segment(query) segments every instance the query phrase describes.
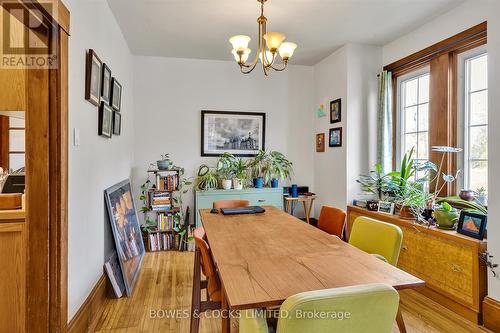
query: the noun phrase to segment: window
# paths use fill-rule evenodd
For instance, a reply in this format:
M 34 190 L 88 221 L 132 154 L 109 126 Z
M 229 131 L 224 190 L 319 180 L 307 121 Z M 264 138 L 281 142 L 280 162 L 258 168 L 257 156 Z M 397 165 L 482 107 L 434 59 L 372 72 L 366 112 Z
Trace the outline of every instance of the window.
M 464 188 L 475 190 L 483 187 L 486 191 L 488 187 L 488 88 L 487 69 L 488 63 L 487 54 L 481 49 L 476 49 L 461 55 L 459 64 L 463 73 L 461 79 L 461 84 L 463 91 L 463 99 L 459 111 L 463 120 L 463 127 L 458 130 L 464 134 L 462 140 L 464 149 L 463 164 L 463 182 Z
M 429 158 L 429 137 L 428 133 L 429 105 L 429 68 L 413 72 L 399 78 L 398 79 L 399 108 L 398 109 L 399 115 L 398 119 L 399 125 L 399 143 L 397 160 L 399 165 L 404 154 L 409 152 L 413 148 L 416 163 L 426 162 Z
M 19 169 L 25 166 L 25 120 L 20 118 L 9 117 L 9 169 L 14 171 Z

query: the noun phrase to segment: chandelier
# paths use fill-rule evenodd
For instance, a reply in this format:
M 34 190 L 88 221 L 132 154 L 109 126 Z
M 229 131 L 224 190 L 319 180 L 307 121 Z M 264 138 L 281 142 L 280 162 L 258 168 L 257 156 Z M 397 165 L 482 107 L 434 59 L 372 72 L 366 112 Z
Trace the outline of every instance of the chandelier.
M 258 41 L 258 51 L 252 63 L 246 64 L 252 50 L 248 46 L 251 38 L 244 35 L 233 36 L 229 40 L 233 48 L 232 53 L 240 67 L 242 74 L 248 74 L 254 70 L 260 60 L 265 75 L 267 76 L 271 70 L 282 71 L 287 68 L 288 62 L 297 46 L 295 43 L 288 42 L 284 42 L 286 37 L 283 33 L 277 32 L 267 32 L 267 19 L 264 15 L 264 3 L 268 0 L 257 0 L 261 5 L 261 15 L 257 20 L 259 28 Z M 277 52 L 281 58 L 282 62 L 279 66 L 277 62 Z

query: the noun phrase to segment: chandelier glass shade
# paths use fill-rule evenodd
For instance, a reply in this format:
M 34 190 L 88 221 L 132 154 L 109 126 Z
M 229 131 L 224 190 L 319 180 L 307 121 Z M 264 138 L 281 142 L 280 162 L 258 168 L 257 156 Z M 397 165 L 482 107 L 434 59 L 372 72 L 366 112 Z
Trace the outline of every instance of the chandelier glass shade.
M 230 38 L 229 41 L 233 48 L 232 53 L 236 61 L 239 65 L 242 73 L 248 74 L 254 70 L 260 60 L 265 75 L 267 76 L 271 70 L 282 71 L 287 67 L 289 59 L 291 58 L 297 46 L 294 42 L 284 42 L 286 36 L 280 32 L 267 32 L 267 19 L 264 15 L 264 3 L 268 0 L 257 0 L 261 5 L 261 16 L 257 19 L 258 25 L 258 45 L 257 54 L 252 62 L 247 64 L 251 51 L 248 47 L 251 40 L 250 36 L 242 35 L 237 35 Z M 277 64 L 278 53 L 281 60 L 281 64 Z

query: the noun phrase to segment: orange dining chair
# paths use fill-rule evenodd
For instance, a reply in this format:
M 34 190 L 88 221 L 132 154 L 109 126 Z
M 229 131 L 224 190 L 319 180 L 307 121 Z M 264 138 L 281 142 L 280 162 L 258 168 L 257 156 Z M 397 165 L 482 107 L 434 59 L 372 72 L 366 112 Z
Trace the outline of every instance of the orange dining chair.
M 319 229 L 320 229 L 332 235 L 337 235 L 340 239 L 344 240 L 344 232 L 346 216 L 346 213 L 341 209 L 329 206 L 322 206 L 321 210 L 317 225 Z
M 211 254 L 209 245 L 205 239 L 205 232 L 203 227 L 198 227 L 193 233 L 196 245 L 195 254 L 193 280 L 191 315 L 190 333 L 197 333 L 199 330 L 199 315 L 205 311 L 221 309 L 221 283 Z M 207 301 L 201 301 L 201 290 L 206 288 Z M 201 280 L 201 271 L 206 278 L 206 280 Z
M 250 205 L 250 202 L 247 200 L 221 200 L 213 202 L 213 208 L 219 209 L 222 208 L 231 208 L 242 207 L 246 207 Z

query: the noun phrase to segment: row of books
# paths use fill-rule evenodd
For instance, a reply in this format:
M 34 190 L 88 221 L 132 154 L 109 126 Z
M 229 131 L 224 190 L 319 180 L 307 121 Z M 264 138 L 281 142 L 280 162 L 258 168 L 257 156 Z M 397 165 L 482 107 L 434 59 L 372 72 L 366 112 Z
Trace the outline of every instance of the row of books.
M 149 236 L 149 241 L 150 251 L 158 251 L 167 250 L 178 249 L 180 241 L 180 234 L 156 233 L 150 233 Z
M 156 189 L 162 191 L 175 191 L 178 189 L 179 181 L 179 176 L 176 172 L 175 174 L 165 175 L 157 174 L 156 177 Z
M 157 215 L 157 226 L 158 230 L 172 230 L 173 228 L 173 216 L 172 214 L 168 214 L 160 213 L 158 214 Z

